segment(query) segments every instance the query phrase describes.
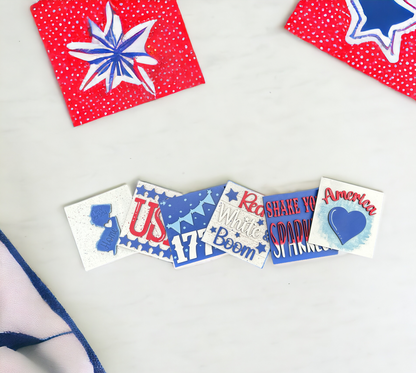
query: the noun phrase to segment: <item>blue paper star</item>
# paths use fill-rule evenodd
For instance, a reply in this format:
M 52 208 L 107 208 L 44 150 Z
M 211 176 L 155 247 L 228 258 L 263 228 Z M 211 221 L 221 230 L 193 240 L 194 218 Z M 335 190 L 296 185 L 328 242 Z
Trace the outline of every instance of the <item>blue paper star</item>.
M 402 35 L 416 29 L 416 7 L 405 0 L 347 0 L 347 4 L 351 14 L 351 23 L 346 37 L 346 41 L 351 44 L 359 44 L 367 42 L 376 42 L 390 63 L 398 62 Z
M 240 237 L 240 233 L 238 232 L 236 232 L 235 235 L 237 238 Z
M 258 223 L 259 226 L 262 226 L 264 223 L 264 221 L 260 219 L 257 223 Z
M 393 0 L 360 0 L 361 5 L 367 18 L 362 28 L 362 31 L 366 31 L 375 29 L 379 29 L 387 38 L 391 27 L 395 25 L 411 19 L 414 15 L 414 14 L 397 3 Z
M 153 199 L 155 198 L 157 194 L 155 190 L 156 189 L 151 189 L 153 190 L 148 191 L 148 198 L 152 198 Z
M 225 195 L 228 197 L 229 201 L 230 202 L 234 200 L 238 200 L 237 198 L 238 192 L 232 191 L 234 190 L 230 188 L 230 191 Z
M 85 91 L 104 80 L 106 81 L 106 89 L 107 93 L 116 87 L 122 82 L 138 85 L 142 85 L 151 95 L 156 95 L 155 86 L 145 71 L 139 64 L 154 65 L 159 63 L 145 51 L 145 47 L 150 31 L 157 20 L 153 20 L 137 25 L 124 34 L 119 16 L 115 14 L 110 2 L 106 3 L 106 25 L 103 32 L 92 20 L 88 19 L 90 36 L 92 36 L 92 42 L 71 42 L 66 47 L 71 50 L 70 55 L 81 60 L 86 61 L 90 64 L 89 69 L 79 89 Z
M 152 247 L 152 250 L 153 248 L 152 254 L 159 256 L 160 252 L 162 251 L 159 246 L 159 245 L 155 247 Z
M 127 246 L 128 242 L 130 242 L 130 241 L 127 236 L 128 235 L 124 235 L 126 236 L 120 237 L 120 243 L 118 244 L 122 245 Z
M 140 244 L 137 238 L 133 241 L 129 241 L 131 242 L 131 246 L 129 247 L 133 248 L 138 249 L 139 244 Z
M 152 246 L 148 243 L 150 242 L 146 242 L 143 244 L 142 245 L 141 251 L 149 252 L 150 248 L 152 248 Z
M 259 253 L 259 254 L 263 252 L 267 252 L 266 251 L 265 249 L 266 245 L 259 243 L 257 247 L 256 247 Z
M 217 229 L 218 228 L 213 227 L 209 230 L 213 233 L 215 233 Z
M 161 193 L 163 194 L 159 194 L 159 198 L 158 200 L 160 204 L 162 200 L 163 201 L 168 198 L 165 192 Z
M 162 257 L 170 258 L 171 256 L 171 250 L 169 249 L 165 250 L 163 250 L 163 255 Z
M 137 187 L 136 190 L 136 194 L 141 195 L 144 197 L 145 196 L 145 192 L 147 191 L 144 186 L 143 184 L 141 187 Z

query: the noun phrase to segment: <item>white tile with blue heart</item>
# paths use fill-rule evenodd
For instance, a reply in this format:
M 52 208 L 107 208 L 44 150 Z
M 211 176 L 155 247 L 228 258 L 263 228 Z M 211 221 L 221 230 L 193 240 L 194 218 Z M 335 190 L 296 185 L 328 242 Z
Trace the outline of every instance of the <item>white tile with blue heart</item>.
M 309 243 L 316 245 L 325 246 L 334 249 L 366 257 L 373 257 L 377 233 L 382 212 L 383 194 L 382 192 L 359 186 L 323 177 L 320 183 L 318 195 L 309 238 Z

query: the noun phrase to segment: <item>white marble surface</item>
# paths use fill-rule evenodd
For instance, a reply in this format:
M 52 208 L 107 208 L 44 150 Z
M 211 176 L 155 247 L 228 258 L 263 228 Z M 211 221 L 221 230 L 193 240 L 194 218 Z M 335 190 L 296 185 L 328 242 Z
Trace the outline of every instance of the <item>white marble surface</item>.
M 61 94 L 29 10 L 32 0 L 1 1 L 0 19 L 0 227 L 32 267 L 57 296 L 91 344 L 108 373 L 161 372 L 321 372 L 411 372 L 416 370 L 416 273 L 415 269 L 416 251 L 411 237 L 416 221 L 414 213 L 416 102 L 390 89 L 294 37 L 282 28 L 297 0 L 179 0 L 179 4 L 206 80 L 206 84 L 73 129 Z M 374 260 L 348 255 L 273 267 L 270 260 L 262 271 L 231 257 L 176 272 L 169 264 L 139 254 L 85 273 L 62 206 L 127 182 L 132 189 L 139 178 L 183 193 L 232 180 L 266 195 L 316 187 L 322 175 L 385 191 L 385 202 Z

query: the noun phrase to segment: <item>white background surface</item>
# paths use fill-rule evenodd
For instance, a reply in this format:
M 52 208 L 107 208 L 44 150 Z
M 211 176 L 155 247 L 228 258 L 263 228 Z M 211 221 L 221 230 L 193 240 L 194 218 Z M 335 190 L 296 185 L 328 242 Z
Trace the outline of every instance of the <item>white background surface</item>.
M 415 250 L 412 234 L 416 222 L 414 212 L 416 103 L 291 35 L 283 27 L 296 4 L 296 0 L 179 0 L 179 4 L 207 84 L 77 127 L 73 128 L 61 93 L 29 10 L 32 0 L 11 1 L 1 0 L 0 25 L 0 157 L 0 227 L 66 308 L 99 357 L 108 373 L 159 372 L 381 372 L 411 372 L 416 370 L 416 291 Z M 273 267 L 270 260 L 262 271 L 231 256 L 177 272 L 167 263 L 139 254 L 85 273 L 62 207 L 126 182 L 133 188 L 138 178 L 184 193 L 232 180 L 266 195 L 317 187 L 321 175 L 384 191 L 385 200 L 374 260 L 348 255 Z

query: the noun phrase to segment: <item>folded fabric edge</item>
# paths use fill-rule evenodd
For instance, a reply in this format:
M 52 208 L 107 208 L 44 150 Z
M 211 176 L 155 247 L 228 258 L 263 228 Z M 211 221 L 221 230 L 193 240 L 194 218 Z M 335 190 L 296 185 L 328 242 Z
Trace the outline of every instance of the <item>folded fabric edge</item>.
M 94 369 L 94 373 L 106 373 L 98 358 L 89 344 L 70 316 L 52 293 L 25 261 L 14 246 L 8 239 L 4 233 L 0 229 L 0 240 L 6 247 L 10 253 L 18 263 L 26 274 L 42 298 L 56 314 L 57 314 L 65 321 L 84 348 Z

